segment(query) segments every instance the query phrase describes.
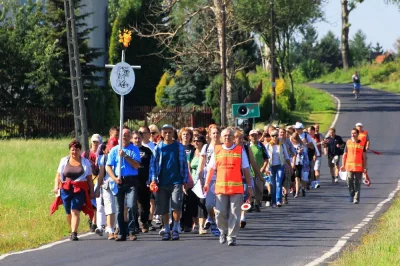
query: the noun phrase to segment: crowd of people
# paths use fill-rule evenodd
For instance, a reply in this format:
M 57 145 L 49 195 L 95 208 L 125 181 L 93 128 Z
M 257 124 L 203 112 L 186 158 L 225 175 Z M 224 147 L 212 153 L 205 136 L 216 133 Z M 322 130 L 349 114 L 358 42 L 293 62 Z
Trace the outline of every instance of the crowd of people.
M 308 189 L 321 189 L 321 157 L 326 154 L 333 183 L 339 183 L 339 171 L 347 171 L 347 180 L 351 202 L 357 204 L 360 200 L 360 185 L 367 166 L 366 152 L 370 145 L 368 133 L 359 122 L 351 131 L 351 138 L 345 142 L 336 133 L 334 128 L 329 128 L 327 138 L 320 133 L 318 124 L 307 127 L 297 121 L 295 125 L 284 127 L 269 125 L 262 130 L 257 129 L 247 130 L 230 127 L 222 129 L 213 124 L 206 128 L 193 128 L 185 127 L 178 130 L 167 124 L 159 130 L 156 125 L 145 126 L 133 131 L 126 127 L 122 128 L 122 139 L 119 140 L 119 127 L 111 127 L 107 142 L 97 133 L 91 137 L 90 153 L 86 156 L 81 151 L 83 146 L 75 139 L 69 145 L 69 155 L 61 159 L 54 184 L 54 192 L 58 195 L 51 207 L 52 214 L 60 205 L 64 205 L 71 231 L 71 240 L 79 240 L 77 233 L 81 211 L 88 215 L 90 229 L 100 235 L 107 234 L 107 239 L 117 241 L 136 240 L 140 232 L 145 233 L 158 230 L 161 240 L 179 240 L 181 232 L 203 235 L 212 233 L 222 244 L 235 245 L 240 228 L 246 228 L 246 212 L 260 212 L 262 207 L 280 208 L 299 197 L 305 197 Z M 246 202 L 251 209 L 242 207 Z

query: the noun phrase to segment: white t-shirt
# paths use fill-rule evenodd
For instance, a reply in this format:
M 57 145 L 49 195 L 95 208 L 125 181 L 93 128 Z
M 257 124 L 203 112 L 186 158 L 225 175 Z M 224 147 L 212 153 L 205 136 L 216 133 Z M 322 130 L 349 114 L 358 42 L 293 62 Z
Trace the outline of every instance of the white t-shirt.
M 269 153 L 269 145 L 271 144 L 267 144 L 266 147 L 268 154 L 269 158 L 273 159 L 272 160 L 270 167 L 273 166 L 281 165 L 280 159 L 280 155 L 278 151 L 278 145 L 272 145 L 272 154 Z M 285 144 L 282 144 L 283 151 L 284 159 L 286 160 L 290 160 L 287 149 Z
M 207 168 L 211 159 L 211 158 L 214 153 L 214 145 L 209 145 L 207 144 L 203 146 L 200 154 L 202 157 L 205 156 L 205 163 L 204 174 L 203 178 L 206 178 L 207 172 Z M 212 180 L 216 180 L 216 172 L 214 172 L 214 174 L 212 178 Z
M 151 149 L 151 151 L 153 151 L 156 145 L 154 142 L 150 141 L 147 143 L 142 142 L 142 145 Z
M 313 143 L 315 151 L 315 154 L 318 158 L 320 155 L 320 154 L 318 150 L 317 145 L 315 141 L 310 135 L 305 133 L 304 131 L 303 133 L 299 135 L 300 138 L 303 142 L 304 143 L 305 136 L 307 136 L 306 141 L 308 143 Z M 305 146 L 306 151 L 308 149 L 306 145 Z
M 242 169 L 249 168 L 249 161 L 246 153 L 243 147 L 242 148 Z M 214 168 L 212 169 L 216 170 L 215 159 L 214 152 L 213 152 L 207 167 L 210 168 Z M 228 148 L 227 148 L 223 143 L 222 148 L 226 150 L 231 150 L 235 148 L 236 146 L 235 144 Z M 217 173 L 215 172 L 214 172 L 215 174 Z

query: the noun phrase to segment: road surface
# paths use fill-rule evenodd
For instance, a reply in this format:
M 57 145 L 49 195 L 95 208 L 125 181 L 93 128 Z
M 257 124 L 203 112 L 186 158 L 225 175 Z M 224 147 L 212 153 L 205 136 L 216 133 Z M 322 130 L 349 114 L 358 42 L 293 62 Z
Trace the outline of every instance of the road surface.
M 369 172 L 373 184 L 369 189 L 362 185 L 360 205 L 350 203 L 346 184 L 342 181 L 338 184 L 332 184 L 326 158 L 322 162 L 322 179 L 321 188 L 308 193 L 305 198 L 301 197 L 297 199 L 289 198 L 289 205 L 275 209 L 263 207 L 261 213 L 248 214 L 246 229 L 241 229 L 235 248 L 219 244 L 218 239 L 214 237 L 189 234 L 182 234 L 180 241 L 172 241 L 162 242 L 157 233 L 140 234 L 136 242 L 121 242 L 109 241 L 96 235 L 91 235 L 76 242 L 66 242 L 47 249 L 6 257 L 0 265 L 56 265 L 60 266 L 75 265 L 176 265 L 261 265 L 305 265 L 320 257 L 335 246 L 338 240 L 364 219 L 383 200 L 394 190 L 399 179 L 400 165 L 400 150 L 397 146 L 400 118 L 400 96 L 370 89 L 362 89 L 361 98 L 354 101 L 351 91 L 351 85 L 313 85 L 325 90 L 339 98 L 341 102 L 340 116 L 336 124 L 337 134 L 347 139 L 356 122 L 362 122 L 370 135 L 372 149 L 383 152 L 383 156 L 369 155 Z M 349 242 L 356 240 L 360 236 L 360 232 L 350 237 Z M 332 260 L 337 254 L 328 259 Z

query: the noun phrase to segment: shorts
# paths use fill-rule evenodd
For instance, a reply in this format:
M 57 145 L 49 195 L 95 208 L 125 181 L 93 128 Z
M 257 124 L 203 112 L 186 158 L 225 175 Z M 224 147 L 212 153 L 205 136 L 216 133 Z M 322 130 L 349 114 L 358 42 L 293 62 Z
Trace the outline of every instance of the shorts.
M 103 189 L 103 193 L 104 209 L 105 215 L 108 215 L 116 213 L 116 208 L 115 197 L 112 193 L 110 189 Z
M 207 210 L 209 210 L 215 208 L 216 204 L 215 186 L 215 180 L 212 180 L 209 185 L 209 191 L 207 192 L 206 199 L 206 206 Z
M 329 168 L 333 168 L 335 166 L 339 167 L 340 157 L 340 155 L 338 155 L 338 161 L 337 159 L 336 163 L 333 163 L 332 161 L 334 156 L 328 155 L 328 164 Z
M 68 190 L 60 189 L 60 195 L 67 215 L 71 214 L 71 210 L 74 210 L 81 211 L 83 206 L 84 205 L 86 200 L 85 191 L 81 190 L 80 192 L 76 193 L 73 192 L 74 188 L 71 186 L 70 190 Z
M 321 157 L 316 157 L 316 159 L 314 163 L 314 168 L 313 166 L 314 171 L 320 171 L 321 165 Z
M 302 170 L 303 166 L 301 165 L 296 165 L 294 171 L 295 178 L 301 178 L 302 176 Z
M 357 90 L 359 93 L 360 89 L 360 83 L 353 83 L 353 88 Z
M 170 212 L 170 201 L 171 203 L 171 207 L 172 211 L 176 210 L 180 212 L 182 209 L 183 197 L 183 193 L 182 184 L 176 184 L 178 185 L 159 186 L 156 196 L 155 203 L 156 201 L 156 214 L 160 215 L 167 214 Z

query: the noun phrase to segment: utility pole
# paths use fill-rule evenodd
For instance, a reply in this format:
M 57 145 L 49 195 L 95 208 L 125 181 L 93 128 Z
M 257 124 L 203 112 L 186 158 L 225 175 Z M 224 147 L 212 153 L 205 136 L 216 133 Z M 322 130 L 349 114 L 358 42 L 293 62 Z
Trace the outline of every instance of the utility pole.
M 272 92 L 271 96 L 272 100 L 271 117 L 271 121 L 277 119 L 277 115 L 276 94 L 276 84 L 275 79 L 276 81 L 275 64 L 275 40 L 274 9 L 274 4 L 273 0 L 270 0 L 271 23 L 271 56 L 270 54 L 271 62 L 271 82 Z
M 226 62 L 226 8 L 225 4 L 222 4 L 222 43 L 221 47 L 222 53 L 221 57 L 222 67 L 222 85 L 220 97 L 221 101 L 220 105 L 221 119 L 221 126 L 226 128 L 227 124 L 226 104 L 227 100 L 227 83 Z
M 76 26 L 74 10 L 75 10 L 73 0 L 64 0 L 65 16 L 66 20 L 67 34 L 67 38 L 69 61 L 72 93 L 72 97 L 74 114 L 75 136 L 76 139 L 81 142 L 84 152 L 87 158 L 89 154 L 88 134 L 86 113 L 84 101 L 84 96 L 80 62 L 79 49 Z

